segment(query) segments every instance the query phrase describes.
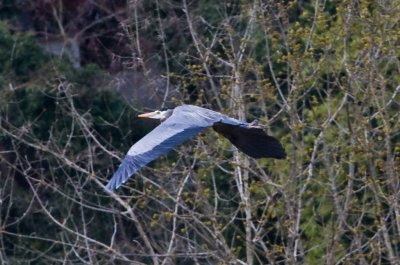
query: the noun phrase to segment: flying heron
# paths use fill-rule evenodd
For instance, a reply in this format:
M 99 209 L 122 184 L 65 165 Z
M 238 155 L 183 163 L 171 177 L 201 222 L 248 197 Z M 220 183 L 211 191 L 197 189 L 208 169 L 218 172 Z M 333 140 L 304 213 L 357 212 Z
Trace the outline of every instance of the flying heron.
M 250 123 L 246 123 L 211 110 L 191 105 L 182 105 L 174 109 L 170 109 L 163 111 L 156 111 L 138 115 L 138 117 L 145 118 L 159 119 L 163 122 L 133 145 L 129 150 L 127 154 L 107 185 L 106 188 L 112 190 L 119 187 L 138 170 L 150 162 L 165 154 L 179 144 L 196 135 L 204 129 L 212 126 L 214 130 L 221 134 L 225 137 L 242 152 L 254 158 L 269 157 L 279 159 L 284 159 L 286 155 L 285 151 L 278 139 L 268 135 L 257 124 L 257 122 Z

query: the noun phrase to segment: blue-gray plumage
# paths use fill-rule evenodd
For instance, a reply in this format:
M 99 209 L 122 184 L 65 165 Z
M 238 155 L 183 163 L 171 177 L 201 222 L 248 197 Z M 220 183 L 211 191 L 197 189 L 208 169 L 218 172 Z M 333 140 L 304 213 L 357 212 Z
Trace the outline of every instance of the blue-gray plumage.
M 204 129 L 212 126 L 216 131 L 224 136 L 241 151 L 254 158 L 267 157 L 282 159 L 286 157 L 285 151 L 279 141 L 275 138 L 267 135 L 260 127 L 253 124 L 246 123 L 211 110 L 191 105 L 184 105 L 171 110 L 153 112 L 139 115 L 139 117 L 160 119 L 165 121 L 163 122 L 131 147 L 117 170 L 109 182 L 106 187 L 110 190 L 116 189 L 120 186 L 138 170 L 150 162 L 165 154 L 179 144 L 196 135 Z

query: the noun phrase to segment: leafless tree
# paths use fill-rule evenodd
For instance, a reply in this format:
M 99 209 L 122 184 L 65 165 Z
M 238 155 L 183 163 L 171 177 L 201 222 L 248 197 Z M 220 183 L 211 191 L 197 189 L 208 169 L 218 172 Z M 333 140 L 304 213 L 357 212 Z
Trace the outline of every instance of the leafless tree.
M 266 1 L 222 2 L 214 5 L 188 1 L 129 1 L 125 11 L 120 11 L 121 28 L 133 55 L 128 60 L 150 80 L 151 67 L 160 62 L 166 86 L 162 91 L 161 105 L 188 103 L 203 105 L 247 121 L 257 118 L 269 133 L 281 139 L 288 154 L 287 160 L 252 159 L 241 154 L 226 141 L 209 130 L 139 172 L 119 190 L 110 193 L 103 188 L 129 146 L 116 146 L 115 140 L 99 128 L 116 131 L 122 137 L 130 133 L 117 128 L 123 113 L 114 120 L 97 120 L 92 108 L 79 103 L 79 87 L 66 79 L 49 80 L 41 91 L 54 102 L 47 132 L 39 127 L 47 109 L 31 120 L 22 117 L 23 111 L 16 113 L 12 93 L 24 89 L 9 83 L 6 105 L 1 109 L 0 180 L 0 258 L 3 264 L 49 263 L 134 264 L 397 264 L 400 249 L 399 116 L 400 68 L 398 49 L 399 5 L 393 2 L 375 2 L 351 1 L 335 4 L 328 1 Z M 153 36 L 159 49 L 146 50 L 142 43 Z M 35 231 L 25 229 L 37 223 Z

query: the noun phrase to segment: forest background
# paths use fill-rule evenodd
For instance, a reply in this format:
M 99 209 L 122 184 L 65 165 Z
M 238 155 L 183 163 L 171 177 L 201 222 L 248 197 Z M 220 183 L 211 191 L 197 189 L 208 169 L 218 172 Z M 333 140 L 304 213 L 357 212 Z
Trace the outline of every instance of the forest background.
M 113 1 L 99 0 L 51 0 L 29 1 L 1 0 L 0 8 L 0 264 L 399 264 L 400 244 L 399 114 L 400 106 L 400 2 L 372 0 L 293 0 L 277 1 L 243 0 L 232 1 L 192 0 Z M 105 192 L 104 186 L 131 145 L 158 123 L 138 121 L 136 115 L 142 111 L 194 103 L 246 121 L 258 119 L 267 132 L 281 140 L 288 155 L 286 160 L 252 159 L 242 154 L 210 129 L 138 172 L 135 177 L 114 193 Z

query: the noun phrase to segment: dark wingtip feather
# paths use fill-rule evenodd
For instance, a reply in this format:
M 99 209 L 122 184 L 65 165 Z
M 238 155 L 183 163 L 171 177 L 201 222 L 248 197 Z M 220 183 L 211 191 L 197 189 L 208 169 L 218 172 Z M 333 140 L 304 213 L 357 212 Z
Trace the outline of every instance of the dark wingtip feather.
M 222 123 L 216 123 L 213 127 L 216 131 L 220 133 L 231 141 L 232 144 L 236 146 L 239 150 L 248 155 L 254 158 L 258 158 L 267 157 L 278 159 L 285 159 L 286 155 L 285 151 L 282 145 L 277 138 L 267 135 L 261 128 L 257 127 L 238 126 Z
M 266 157 L 264 158 L 286 159 L 286 153 L 284 149 L 280 143 L 276 138 L 266 135 L 265 137 L 256 137 L 257 140 L 251 140 L 246 143 L 244 143 L 237 145 L 238 149 L 250 156 L 254 158 L 261 158 Z
M 277 138 L 270 136 L 263 132 L 256 138 L 263 146 L 262 150 L 263 156 L 260 157 L 269 157 L 277 159 L 285 159 L 287 155 L 286 154 L 285 150 L 280 142 Z

